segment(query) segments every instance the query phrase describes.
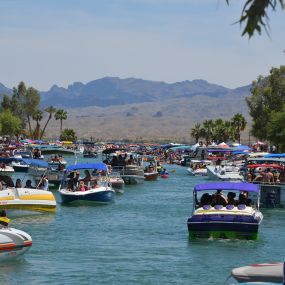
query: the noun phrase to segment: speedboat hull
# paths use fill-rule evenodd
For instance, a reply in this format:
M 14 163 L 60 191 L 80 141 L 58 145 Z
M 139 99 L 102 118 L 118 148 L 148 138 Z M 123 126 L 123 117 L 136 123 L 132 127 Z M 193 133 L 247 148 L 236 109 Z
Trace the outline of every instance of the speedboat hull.
M 148 181 L 152 181 L 157 180 L 158 177 L 158 173 L 156 172 L 152 172 L 154 173 L 144 173 L 145 180 Z
M 235 268 L 232 270 L 231 275 L 239 282 L 270 282 L 274 283 L 283 284 L 284 272 L 284 263 L 266 263 L 264 264 L 257 264 Z
M 23 188 L 11 188 L 4 190 L 0 191 L 0 209 L 11 210 L 36 211 L 37 212 L 56 212 L 56 203 L 54 195 L 49 191 L 37 189 Z
M 230 214 L 225 211 L 205 210 L 204 214 L 199 213 L 189 218 L 187 222 L 189 235 L 189 239 L 196 238 L 214 238 L 233 239 L 237 239 L 256 240 L 258 236 L 258 231 L 259 225 L 262 219 L 262 214 L 259 212 L 255 214 L 249 215 L 237 210 L 228 210 L 237 213 Z
M 140 184 L 144 183 L 145 177 L 140 175 L 121 175 L 122 179 L 124 180 L 125 184 L 129 185 L 133 185 Z
M 27 252 L 32 245 L 32 240 L 31 236 L 26 233 L 26 232 L 12 228 L 1 228 L 0 231 L 0 261 L 6 261 L 15 259 Z
M 107 191 L 104 187 L 104 189 L 93 189 L 82 192 L 83 191 L 76 191 L 74 192 L 64 189 L 59 190 L 63 204 L 106 204 L 113 203 L 115 199 L 115 191 L 111 189 L 107 189 Z

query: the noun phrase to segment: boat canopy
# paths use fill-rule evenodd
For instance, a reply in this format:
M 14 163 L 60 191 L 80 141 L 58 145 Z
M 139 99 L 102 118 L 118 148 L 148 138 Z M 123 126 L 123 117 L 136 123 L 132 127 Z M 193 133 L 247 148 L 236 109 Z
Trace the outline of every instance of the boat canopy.
M 81 163 L 83 164 L 78 164 L 72 165 L 66 168 L 68 169 L 65 170 L 70 171 L 82 169 L 94 169 L 98 170 L 107 171 L 107 167 L 106 164 L 102 163 Z
M 263 157 L 265 158 L 285 158 L 285 153 L 276 153 L 272 154 L 268 154 Z
M 23 159 L 18 159 L 29 165 L 31 165 L 37 167 L 47 168 L 49 167 L 48 162 L 47 162 L 43 160 L 38 159 L 34 159 L 22 158 Z
M 217 183 L 213 183 L 199 184 L 194 187 L 194 191 L 196 192 L 201 191 L 205 191 L 228 190 L 245 191 L 258 193 L 260 191 L 258 185 L 244 182 L 215 182 Z

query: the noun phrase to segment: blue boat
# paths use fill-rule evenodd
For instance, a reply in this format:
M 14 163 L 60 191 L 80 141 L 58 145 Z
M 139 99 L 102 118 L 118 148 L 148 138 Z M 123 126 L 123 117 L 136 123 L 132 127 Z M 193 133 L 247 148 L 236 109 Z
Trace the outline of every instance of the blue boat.
M 260 191 L 258 185 L 241 182 L 221 182 L 217 183 L 198 184 L 194 187 L 193 196 L 194 203 L 192 216 L 187 220 L 188 229 L 190 238 L 214 238 L 237 239 L 257 239 L 258 228 L 263 218 L 262 214 L 259 210 L 259 203 Z M 223 196 L 223 192 L 221 191 L 228 192 L 227 198 Z M 239 200 L 231 198 L 239 194 Z
M 78 164 L 69 166 L 66 170 L 63 179 L 59 188 L 59 192 L 61 197 L 62 203 L 75 204 L 108 204 L 114 202 L 115 196 L 115 192 L 112 188 L 109 181 L 107 165 L 103 163 L 85 163 L 83 164 Z M 85 177 L 81 179 L 82 171 L 84 171 Z

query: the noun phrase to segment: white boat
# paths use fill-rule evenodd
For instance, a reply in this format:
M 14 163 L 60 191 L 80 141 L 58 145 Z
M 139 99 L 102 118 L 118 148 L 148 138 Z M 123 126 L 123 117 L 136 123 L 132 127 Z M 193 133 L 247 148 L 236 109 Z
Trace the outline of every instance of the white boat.
M 255 264 L 232 269 L 231 275 L 239 282 L 250 282 L 249 284 L 253 284 L 251 282 L 262 282 L 262 283 L 259 284 L 264 284 L 263 282 L 270 282 L 275 284 L 284 284 L 284 262 L 280 263 L 271 263 Z
M 206 160 L 191 160 L 191 164 L 189 168 L 187 168 L 187 170 L 190 175 L 197 176 L 207 176 L 207 170 L 206 166 L 208 165 L 212 165 L 212 161 Z
M 16 229 L 8 227 L 4 227 L 0 228 L 0 261 L 7 261 L 15 259 L 27 252 L 32 245 L 32 239 L 30 235 L 23 231 Z
M 206 166 L 207 170 L 207 175 L 209 179 L 213 180 L 232 181 L 244 181 L 244 177 L 240 171 L 240 167 L 236 166 L 226 165 L 216 166 L 212 165 L 208 165 Z
M 124 193 L 124 189 L 125 183 L 121 176 L 119 172 L 113 172 L 109 174 L 110 182 L 112 186 L 112 187 L 116 192 L 121 194 Z
M 9 176 L 13 175 L 15 171 L 13 167 L 5 164 L 6 163 L 1 163 L 0 166 L 0 175 L 9 175 Z
M 29 168 L 29 165 L 22 161 L 13 161 L 12 160 L 11 165 L 13 168 L 15 172 L 28 172 Z
M 50 191 L 38 189 L 28 188 L 18 188 L 14 187 L 13 182 L 10 177 L 6 176 L 2 176 L 3 181 L 5 184 L 2 191 L 0 191 L 0 209 L 4 209 L 9 211 L 13 211 L 18 210 L 32 212 L 56 212 L 56 203 L 54 195 Z
M 110 185 L 110 182 L 108 178 L 108 170 L 106 164 L 102 163 L 87 163 L 85 164 L 77 164 L 69 166 L 66 171 L 65 175 L 59 188 L 59 192 L 63 203 L 76 204 L 108 204 L 114 202 L 115 196 L 115 192 Z M 74 175 L 77 171 L 78 176 L 80 170 L 87 170 L 97 175 L 95 176 L 90 176 L 88 183 L 78 177 L 74 177 Z M 98 180 L 97 173 L 104 172 L 104 178 Z

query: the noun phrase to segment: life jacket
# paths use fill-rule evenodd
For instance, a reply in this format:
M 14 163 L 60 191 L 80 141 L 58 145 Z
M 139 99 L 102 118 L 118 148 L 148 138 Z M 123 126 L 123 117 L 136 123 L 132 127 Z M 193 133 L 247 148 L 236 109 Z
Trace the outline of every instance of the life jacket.
M 10 224 L 10 219 L 6 217 L 0 217 L 0 225 L 7 226 L 8 226 L 9 222 Z

